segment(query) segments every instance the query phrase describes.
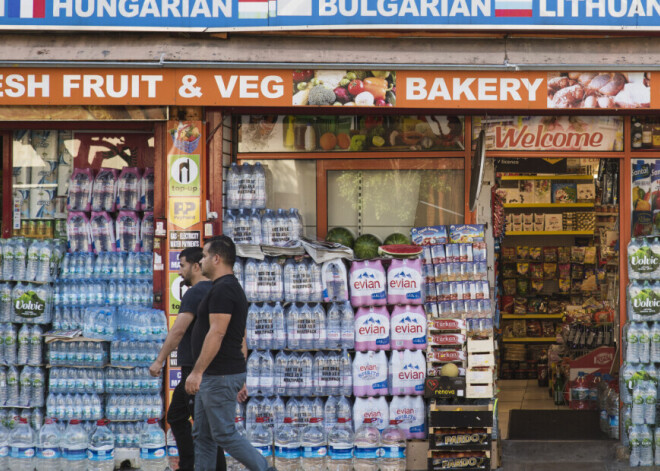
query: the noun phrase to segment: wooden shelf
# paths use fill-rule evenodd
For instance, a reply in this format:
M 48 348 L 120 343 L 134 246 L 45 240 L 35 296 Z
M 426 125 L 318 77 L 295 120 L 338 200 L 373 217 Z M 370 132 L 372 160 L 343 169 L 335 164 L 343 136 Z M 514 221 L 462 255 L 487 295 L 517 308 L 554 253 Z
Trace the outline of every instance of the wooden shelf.
M 507 231 L 504 235 L 511 236 L 519 235 L 530 236 L 555 235 L 593 235 L 595 231 Z
M 510 343 L 527 343 L 527 342 L 531 343 L 536 342 L 540 343 L 549 342 L 556 342 L 556 337 L 522 337 L 518 338 L 502 338 L 503 342 Z
M 507 203 L 503 204 L 503 208 L 593 208 L 595 203 L 531 203 L 527 204 L 523 203 Z
M 512 314 L 503 314 L 502 317 L 503 320 L 508 320 L 531 319 L 562 319 L 564 316 L 564 314 L 524 314 L 520 315 Z
M 505 181 L 507 180 L 511 181 L 532 180 L 594 180 L 594 177 L 591 175 L 550 175 L 546 176 L 502 176 L 501 180 Z

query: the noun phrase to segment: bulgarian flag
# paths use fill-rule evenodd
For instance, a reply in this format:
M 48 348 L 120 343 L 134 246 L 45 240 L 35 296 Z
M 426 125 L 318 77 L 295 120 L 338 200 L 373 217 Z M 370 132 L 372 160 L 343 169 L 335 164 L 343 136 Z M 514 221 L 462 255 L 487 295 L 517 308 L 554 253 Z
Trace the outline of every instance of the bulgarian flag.
M 45 0 L 7 0 L 7 16 L 11 18 L 45 18 Z M 0 2 L 3 6 L 4 6 L 4 2 Z
M 268 17 L 269 5 L 268 0 L 238 0 L 238 17 L 241 19 L 267 19 Z
M 533 17 L 532 0 L 495 0 L 495 17 Z

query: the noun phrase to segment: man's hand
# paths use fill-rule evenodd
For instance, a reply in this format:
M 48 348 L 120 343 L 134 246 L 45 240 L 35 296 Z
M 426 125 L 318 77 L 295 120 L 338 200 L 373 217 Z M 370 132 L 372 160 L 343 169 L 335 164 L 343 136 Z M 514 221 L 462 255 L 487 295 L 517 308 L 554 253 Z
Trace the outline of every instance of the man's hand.
M 198 372 L 192 371 L 189 375 L 186 381 L 185 390 L 190 395 L 195 395 L 199 391 L 202 379 L 202 374 Z
M 246 386 L 245 383 L 239 392 L 238 391 L 237 398 L 238 402 L 242 402 L 241 403 L 246 401 L 248 397 L 248 391 Z
M 149 373 L 154 377 L 159 377 L 161 373 L 162 369 L 162 363 L 157 360 L 156 360 L 150 365 L 149 369 Z

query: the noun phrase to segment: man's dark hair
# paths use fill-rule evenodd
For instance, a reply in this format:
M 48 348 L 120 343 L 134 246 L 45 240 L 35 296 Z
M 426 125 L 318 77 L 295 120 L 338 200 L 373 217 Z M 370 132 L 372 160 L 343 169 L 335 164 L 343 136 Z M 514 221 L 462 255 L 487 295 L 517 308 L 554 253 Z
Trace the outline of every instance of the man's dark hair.
M 224 262 L 226 264 L 232 267 L 235 263 L 236 257 L 236 248 L 232 239 L 225 235 L 219 235 L 205 241 L 205 245 L 208 244 L 208 253 L 211 255 L 218 255 Z
M 184 257 L 188 263 L 193 264 L 199 264 L 203 256 L 203 249 L 200 247 L 189 247 L 180 252 L 179 258 Z

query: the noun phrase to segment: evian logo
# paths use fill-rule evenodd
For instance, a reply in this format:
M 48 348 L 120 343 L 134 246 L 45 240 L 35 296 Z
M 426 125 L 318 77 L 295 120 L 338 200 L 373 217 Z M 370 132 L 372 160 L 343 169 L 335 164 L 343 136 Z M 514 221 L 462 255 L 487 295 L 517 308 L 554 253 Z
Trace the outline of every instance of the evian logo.
M 416 272 L 414 277 L 410 270 L 404 269 L 396 273 L 392 277 L 389 282 L 389 287 L 395 289 L 417 289 L 419 285 L 417 278 L 419 278 L 419 276 Z
M 364 320 L 362 324 L 358 329 L 358 334 L 363 336 L 376 335 L 386 335 L 386 328 L 382 323 L 380 319 L 376 319 L 372 316 L 370 316 Z
M 417 380 L 424 379 L 425 375 L 418 365 L 408 364 L 403 367 L 402 371 L 399 372 L 398 377 L 401 380 Z
M 378 370 L 378 366 L 374 364 L 370 364 L 366 365 L 362 365 L 358 368 L 361 372 L 370 371 L 376 371 Z
M 353 286 L 355 290 L 380 290 L 384 289 L 382 277 L 382 273 L 372 269 L 366 268 L 357 272 L 353 282 Z
M 394 332 L 398 334 L 419 334 L 423 333 L 423 327 L 419 324 L 418 320 L 413 317 L 407 316 L 402 318 L 394 327 Z
M 368 411 L 364 413 L 364 418 L 374 418 L 378 419 L 382 417 L 382 413 L 379 411 Z

